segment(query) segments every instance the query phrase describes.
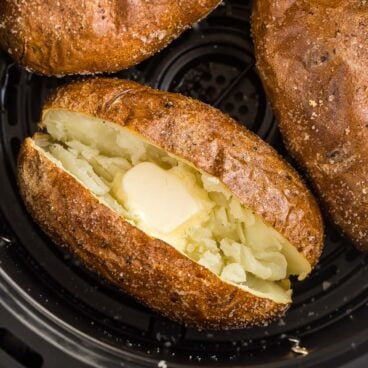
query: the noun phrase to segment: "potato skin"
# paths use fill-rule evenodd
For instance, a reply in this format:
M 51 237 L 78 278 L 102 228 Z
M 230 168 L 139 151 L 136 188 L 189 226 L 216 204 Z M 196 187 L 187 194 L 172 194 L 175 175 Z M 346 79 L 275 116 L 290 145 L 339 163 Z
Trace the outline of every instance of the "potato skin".
M 149 306 L 171 318 L 199 328 L 224 329 L 245 327 L 266 323 L 283 313 L 289 306 L 257 297 L 223 281 L 208 270 L 187 258 L 161 240 L 153 239 L 130 224 L 96 199 L 86 188 L 33 147 L 31 139 L 27 139 L 22 147 L 19 159 L 18 176 L 21 193 L 30 213 L 52 238 L 60 245 L 66 244 L 86 265 Z M 272 148 L 224 114 L 202 103 L 180 95 L 157 91 L 130 81 L 115 79 L 96 78 L 70 84 L 59 89 L 45 107 L 44 116 L 51 109 L 66 109 L 110 121 L 125 127 L 165 150 L 193 163 L 196 167 L 218 177 L 248 206 L 270 223 L 304 254 L 312 266 L 316 264 L 322 248 L 323 232 L 321 216 L 315 201 L 293 169 L 280 158 Z
M 46 75 L 87 74 L 102 72 L 112 72 L 127 68 L 140 62 L 157 52 L 182 33 L 185 29 L 205 16 L 219 4 L 221 0 L 154 0 L 150 1 L 140 0 L 88 0 L 84 1 L 68 0 L 29 0 L 25 1 L 9 0 L 0 0 L 0 47 L 9 53 L 17 62 L 31 70 Z
M 57 166 L 42 153 L 34 148 L 32 140 L 27 138 L 21 149 L 18 170 L 19 184 L 22 196 L 31 215 L 58 245 L 65 245 L 89 267 L 123 290 L 132 295 L 150 307 L 175 320 L 200 328 L 221 329 L 238 328 L 265 323 L 282 314 L 289 305 L 277 304 L 270 300 L 257 297 L 223 281 L 210 271 L 186 257 L 164 242 L 150 237 L 124 220 L 117 214 L 101 203 L 83 186 L 71 176 Z
M 283 1 L 257 0 L 254 5 L 253 14 L 253 33 L 255 44 L 258 68 L 269 97 L 276 113 L 286 145 L 295 158 L 307 172 L 333 222 L 362 250 L 368 251 L 368 107 L 368 13 L 366 5 L 357 0 L 344 1 L 334 0 Z
M 320 212 L 315 200 L 298 175 L 272 148 L 251 132 L 220 111 L 205 104 L 178 94 L 163 92 L 126 80 L 101 78 L 95 78 L 62 86 L 45 106 L 44 115 L 50 109 L 66 109 L 110 121 L 129 129 L 166 151 L 193 163 L 196 167 L 218 178 L 247 206 L 260 216 L 280 233 L 304 255 L 313 267 L 317 262 L 323 247 L 323 226 Z

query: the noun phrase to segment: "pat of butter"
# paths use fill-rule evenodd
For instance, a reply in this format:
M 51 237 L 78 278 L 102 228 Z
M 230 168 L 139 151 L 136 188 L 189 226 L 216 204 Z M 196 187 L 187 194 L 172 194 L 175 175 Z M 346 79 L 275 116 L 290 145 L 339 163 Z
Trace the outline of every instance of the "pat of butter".
M 121 189 L 122 199 L 126 207 L 139 218 L 142 223 L 160 233 L 165 234 L 171 233 L 187 222 L 200 212 L 203 208 L 200 200 L 196 198 L 179 178 L 150 162 L 145 162 L 137 165 L 129 170 L 123 177 L 121 183 Z

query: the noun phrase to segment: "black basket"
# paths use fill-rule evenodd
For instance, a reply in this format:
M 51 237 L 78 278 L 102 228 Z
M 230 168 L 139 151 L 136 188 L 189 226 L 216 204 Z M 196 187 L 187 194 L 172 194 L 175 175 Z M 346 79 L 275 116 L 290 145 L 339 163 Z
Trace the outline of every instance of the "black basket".
M 294 305 L 284 318 L 266 327 L 224 332 L 205 331 L 199 332 L 166 319 L 146 308 L 84 268 L 78 261 L 54 246 L 26 212 L 19 195 L 16 180 L 16 160 L 21 142 L 35 131 L 44 99 L 58 86 L 71 80 L 36 76 L 15 65 L 4 53 L 0 57 L 0 271 L 0 367 L 46 367 L 152 367 L 220 366 L 225 367 L 336 367 L 365 353 L 368 347 L 368 256 L 358 252 L 330 226 L 326 227 L 326 245 L 320 264 L 309 279 L 294 286 Z M 135 80 L 165 90 L 178 92 L 198 98 L 219 108 L 232 116 L 262 137 L 287 158 L 276 123 L 256 71 L 249 25 L 250 8 L 249 1 L 233 0 L 221 5 L 212 15 L 189 31 L 156 56 L 134 68 L 114 75 Z M 359 366 L 367 367 L 368 361 L 361 357 Z

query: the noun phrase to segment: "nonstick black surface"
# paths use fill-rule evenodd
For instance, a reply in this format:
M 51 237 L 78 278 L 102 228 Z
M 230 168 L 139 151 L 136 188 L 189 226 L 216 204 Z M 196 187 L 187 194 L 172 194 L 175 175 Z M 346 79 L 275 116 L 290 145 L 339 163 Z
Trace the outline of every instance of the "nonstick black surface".
M 309 279 L 294 286 L 294 305 L 284 318 L 267 327 L 221 332 L 205 331 L 199 332 L 170 321 L 151 311 L 89 272 L 77 261 L 52 244 L 26 212 L 19 196 L 15 176 L 17 154 L 22 140 L 36 130 L 43 101 L 57 86 L 70 81 L 70 77 L 61 79 L 36 76 L 15 65 L 4 53 L 0 56 L 0 237 L 0 323 L 9 330 L 16 329 L 29 347 L 15 348 L 16 352 L 9 352 L 9 331 L 0 328 L 0 348 L 23 361 L 24 367 L 67 367 L 65 358 L 55 347 L 69 352 L 68 362 L 75 360 L 71 367 L 83 366 L 80 360 L 101 367 L 137 366 L 185 366 L 318 367 L 335 367 L 367 351 L 368 331 L 368 256 L 358 252 L 329 225 L 326 226 L 326 246 L 320 264 Z M 137 67 L 113 76 L 133 79 L 160 89 L 183 93 L 211 104 L 226 112 L 255 132 L 286 156 L 272 111 L 267 101 L 255 68 L 249 21 L 250 9 L 248 1 L 233 0 L 219 7 L 211 16 L 189 31 L 160 53 Z M 293 338 L 300 338 L 300 345 L 308 349 L 309 355 L 297 354 Z M 34 338 L 40 333 L 45 340 Z M 0 352 L 0 367 L 3 362 Z

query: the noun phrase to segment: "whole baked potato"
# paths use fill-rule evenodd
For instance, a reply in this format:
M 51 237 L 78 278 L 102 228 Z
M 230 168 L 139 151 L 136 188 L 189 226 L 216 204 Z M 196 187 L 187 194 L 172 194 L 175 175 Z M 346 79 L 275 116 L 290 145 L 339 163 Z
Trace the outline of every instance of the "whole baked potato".
M 278 118 L 281 131 L 289 151 L 307 172 L 332 220 L 361 250 L 368 250 L 368 2 L 357 0 L 342 1 L 334 0 L 294 0 L 288 1 L 256 0 L 254 4 L 253 21 L 253 30 L 258 68 L 268 95 Z
M 18 176 L 21 194 L 30 213 L 56 243 L 66 246 L 90 268 L 152 308 L 171 318 L 199 328 L 228 329 L 267 323 L 284 312 L 291 301 L 290 276 L 295 275 L 301 280 L 308 275 L 320 256 L 323 242 L 323 228 L 320 212 L 314 199 L 297 174 L 274 150 L 256 136 L 216 109 L 181 95 L 157 91 L 130 81 L 114 79 L 93 79 L 61 87 L 44 109 L 41 126 L 45 131 L 25 140 L 19 156 Z
M 46 75 L 85 74 L 120 71 L 138 63 L 159 51 L 191 25 L 204 17 L 219 4 L 221 0 L 99 0 L 65 0 L 61 1 L 51 0 L 0 0 L 0 47 L 9 53 L 16 61 L 30 70 Z

